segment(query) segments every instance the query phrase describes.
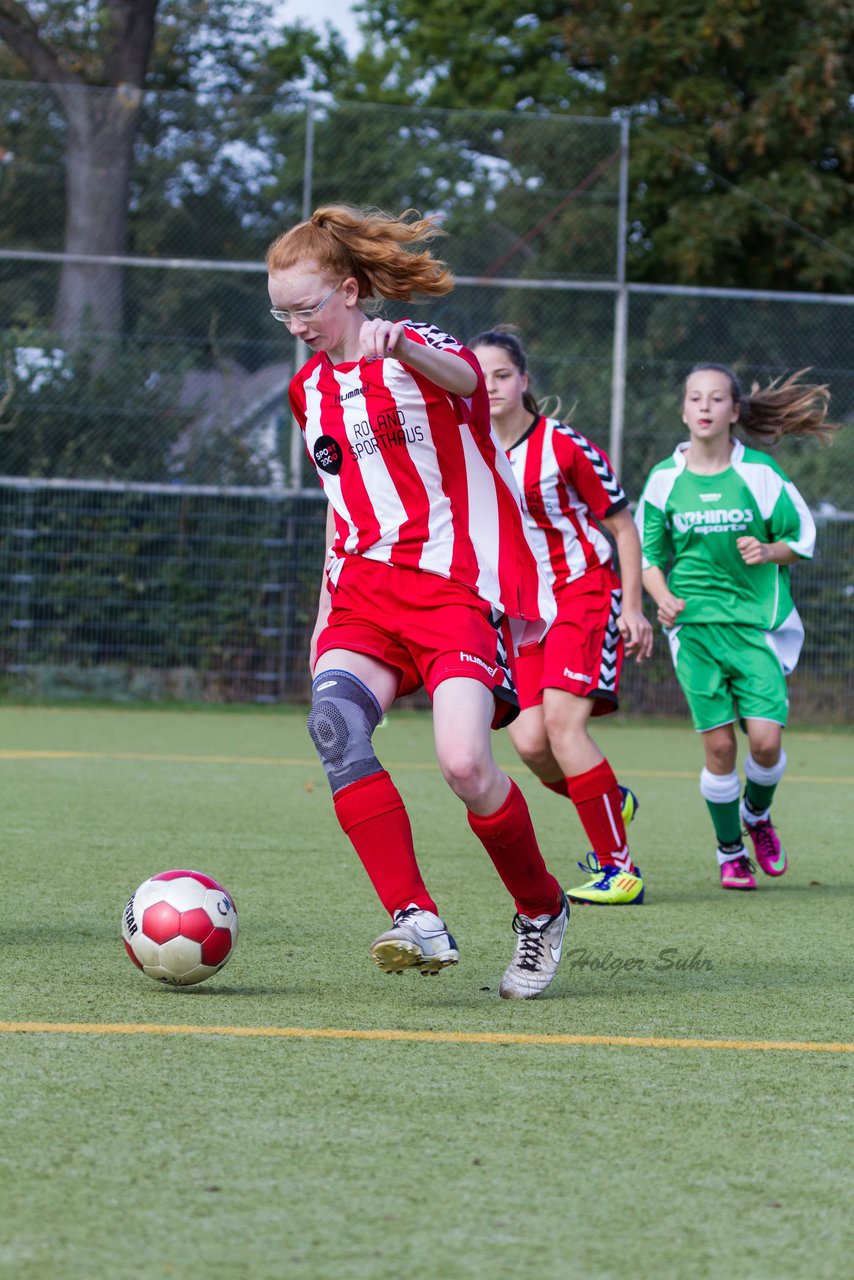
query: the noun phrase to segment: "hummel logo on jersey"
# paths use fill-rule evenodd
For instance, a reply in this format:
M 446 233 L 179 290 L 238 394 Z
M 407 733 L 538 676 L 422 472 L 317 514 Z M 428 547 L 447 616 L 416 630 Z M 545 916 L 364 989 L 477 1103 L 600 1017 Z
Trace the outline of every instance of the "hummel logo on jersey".
M 592 677 L 586 674 L 574 671 L 568 668 L 564 668 L 563 672 L 563 676 L 568 679 L 576 680 L 581 682 L 590 683 L 592 679 Z
M 719 501 L 722 495 L 719 493 L 709 493 L 707 494 L 700 494 L 701 500 L 706 501 Z
M 754 518 L 754 514 L 751 508 L 741 509 L 716 508 L 697 511 L 675 512 L 672 518 L 678 533 L 687 533 L 693 529 L 698 533 L 743 531 Z
M 460 657 L 461 661 L 474 663 L 480 666 L 492 677 L 496 674 L 497 668 L 489 665 L 479 657 L 460 650 Z

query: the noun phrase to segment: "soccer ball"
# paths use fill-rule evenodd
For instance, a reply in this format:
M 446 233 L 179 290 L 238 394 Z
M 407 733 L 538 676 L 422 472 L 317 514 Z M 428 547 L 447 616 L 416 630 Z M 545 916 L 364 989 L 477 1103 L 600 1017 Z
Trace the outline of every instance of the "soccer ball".
M 229 959 L 238 936 L 237 912 L 230 894 L 216 881 L 207 875 L 192 870 L 169 870 L 158 874 L 143 882 L 129 900 L 122 917 L 122 938 L 128 954 L 135 965 L 153 979 L 177 986 L 199 983 L 217 972 Z

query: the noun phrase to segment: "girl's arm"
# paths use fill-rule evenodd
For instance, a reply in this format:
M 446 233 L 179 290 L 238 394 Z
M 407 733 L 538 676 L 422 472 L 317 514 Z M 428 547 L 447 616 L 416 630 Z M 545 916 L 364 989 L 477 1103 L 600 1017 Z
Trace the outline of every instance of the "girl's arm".
M 653 646 L 653 629 L 642 610 L 641 555 L 640 541 L 633 519 L 627 507 L 604 519 L 600 522 L 612 535 L 616 543 L 623 593 L 622 610 L 617 624 L 624 641 L 625 653 L 636 653 L 636 661 L 640 662 L 651 655 Z
M 769 543 L 763 543 L 754 537 L 742 536 L 735 541 L 743 561 L 749 565 L 759 565 L 771 562 L 781 565 L 787 565 L 797 562 L 800 558 L 787 541 L 780 541 Z
M 642 546 L 642 566 L 642 584 L 658 606 L 658 620 L 665 627 L 673 627 L 679 614 L 685 607 L 686 601 L 674 595 L 669 589 L 664 571 L 658 566 L 669 561 L 672 556 L 672 549 L 667 532 L 665 512 L 660 506 L 650 500 L 650 488 L 658 471 L 656 468 L 647 480 L 638 505 L 635 520 Z
M 465 359 L 451 352 L 412 341 L 404 335 L 405 323 L 374 318 L 363 323 L 359 335 L 364 357 L 368 359 L 380 359 L 390 356 L 401 361 L 425 376 L 442 389 L 463 397 L 471 397 L 478 386 L 477 373 Z
M 655 565 L 643 570 L 642 577 L 643 586 L 653 599 L 658 607 L 658 620 L 666 627 L 674 626 L 679 613 L 685 608 L 685 600 L 677 597 L 670 592 L 665 576 L 662 570 Z

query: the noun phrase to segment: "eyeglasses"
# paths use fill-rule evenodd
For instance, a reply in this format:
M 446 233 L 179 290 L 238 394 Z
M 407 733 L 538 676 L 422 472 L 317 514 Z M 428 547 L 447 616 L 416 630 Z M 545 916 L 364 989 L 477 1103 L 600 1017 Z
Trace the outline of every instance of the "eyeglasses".
M 274 319 L 284 324 L 288 324 L 294 321 L 304 322 L 310 319 L 316 315 L 323 309 L 334 294 L 345 281 L 341 280 L 318 304 L 312 307 L 290 311 L 274 307 L 269 310 Z

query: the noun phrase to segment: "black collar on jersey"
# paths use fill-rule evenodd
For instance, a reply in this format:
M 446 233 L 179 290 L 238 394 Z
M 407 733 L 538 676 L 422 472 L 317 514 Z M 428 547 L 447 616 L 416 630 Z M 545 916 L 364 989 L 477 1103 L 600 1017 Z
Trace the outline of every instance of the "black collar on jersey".
M 537 414 L 532 417 L 532 421 L 520 437 L 510 446 L 505 450 L 508 454 L 526 440 L 534 431 L 542 419 L 542 415 Z

